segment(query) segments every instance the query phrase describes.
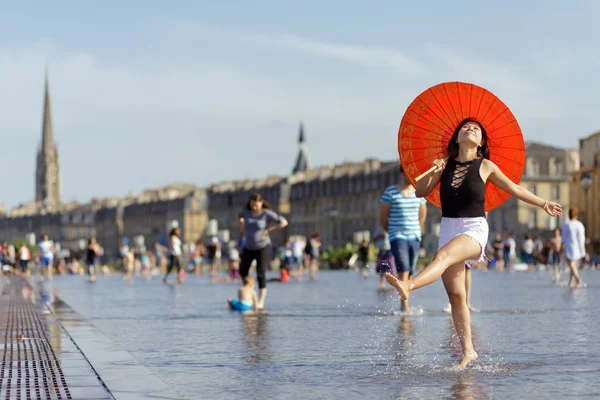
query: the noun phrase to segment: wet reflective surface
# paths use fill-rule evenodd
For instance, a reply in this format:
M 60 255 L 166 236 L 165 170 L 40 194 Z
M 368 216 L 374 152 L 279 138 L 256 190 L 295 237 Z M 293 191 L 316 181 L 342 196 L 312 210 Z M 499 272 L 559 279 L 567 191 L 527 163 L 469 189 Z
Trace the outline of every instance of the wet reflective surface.
M 73 342 L 54 315 L 49 310 L 46 303 L 52 300 L 48 293 L 39 293 L 31 289 L 24 279 L 1 277 L 0 282 L 1 293 L 0 298 L 0 325 L 4 328 L 1 333 L 1 338 L 0 399 L 7 399 L 113 399 L 111 395 L 97 375 L 84 355 Z
M 128 352 L 103 333 L 86 319 L 59 298 L 54 298 L 50 305 L 55 317 L 59 319 L 63 327 L 67 330 L 69 335 L 92 366 L 94 370 L 116 399 L 130 400 L 143 399 L 181 399 L 181 395 L 177 393 L 147 368 L 142 365 Z M 41 291 L 46 291 L 52 286 L 49 282 L 37 283 Z M 80 397 L 73 396 L 73 398 L 84 398 Z
M 51 289 L 103 332 L 176 391 L 192 398 L 381 398 L 385 399 L 408 398 L 561 398 L 586 395 L 593 396 L 600 392 L 600 311 L 600 272 L 592 271 L 581 273 L 589 287 L 574 290 L 554 285 L 549 272 L 474 272 L 472 303 L 483 311 L 472 315 L 474 340 L 480 358 L 474 366 L 461 371 L 453 367 L 460 355 L 460 345 L 454 336 L 450 316 L 442 311 L 448 303 L 440 281 L 414 293 L 411 299 L 412 316 L 398 314 L 399 300 L 393 291 L 377 291 L 375 277 L 364 280 L 355 272 L 321 272 L 318 282 L 269 283 L 266 311 L 263 315 L 241 315 L 226 309 L 226 299 L 236 295 L 237 284 L 211 284 L 206 277 L 189 277 L 183 286 L 163 285 L 157 276 L 148 282 L 138 277 L 134 285 L 126 285 L 120 276 L 100 277 L 94 285 L 79 277 L 55 277 Z

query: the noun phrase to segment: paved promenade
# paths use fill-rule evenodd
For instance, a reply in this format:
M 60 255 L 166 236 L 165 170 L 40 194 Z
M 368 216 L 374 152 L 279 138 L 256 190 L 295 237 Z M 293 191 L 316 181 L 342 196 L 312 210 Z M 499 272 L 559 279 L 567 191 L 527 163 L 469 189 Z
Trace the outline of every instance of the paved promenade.
M 55 297 L 52 282 L 42 281 L 37 277 L 30 281 L 23 278 L 0 276 L 0 331 L 2 366 L 0 372 L 0 399 L 53 399 L 102 400 L 108 399 L 127 400 L 153 399 L 178 400 L 184 398 L 147 368 L 139 363 L 133 356 L 59 298 Z
M 0 332 L 2 344 L 0 379 L 0 399 L 110 399 L 114 398 L 91 366 L 86 358 L 45 303 L 48 299 L 34 291 L 25 279 L 14 277 L 0 277 Z

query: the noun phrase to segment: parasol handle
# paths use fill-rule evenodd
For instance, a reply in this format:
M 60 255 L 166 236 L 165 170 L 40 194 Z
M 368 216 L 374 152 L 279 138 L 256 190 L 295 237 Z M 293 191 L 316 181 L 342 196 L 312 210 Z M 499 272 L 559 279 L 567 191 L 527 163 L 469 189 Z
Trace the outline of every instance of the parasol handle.
M 432 166 L 426 171 L 421 174 L 415 178 L 415 182 L 418 182 L 423 178 L 436 169 L 436 166 Z M 447 158 L 443 158 L 444 162 L 447 162 Z

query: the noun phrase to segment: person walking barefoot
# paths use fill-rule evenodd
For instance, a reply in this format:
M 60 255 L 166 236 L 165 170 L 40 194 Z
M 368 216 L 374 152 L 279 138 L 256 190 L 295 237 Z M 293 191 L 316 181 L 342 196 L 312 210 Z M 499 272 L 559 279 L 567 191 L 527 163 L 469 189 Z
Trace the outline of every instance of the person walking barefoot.
M 418 260 L 423 227 L 426 219 L 427 209 L 425 199 L 416 197 L 415 190 L 405 176 L 402 167 L 400 167 L 400 179 L 398 185 L 387 187 L 380 199 L 379 221 L 383 230 L 388 233 L 390 246 L 399 280 L 407 281 L 413 275 Z M 408 300 L 402 300 L 401 305 L 401 311 L 405 312 L 409 310 Z
M 565 254 L 570 272 L 568 284 L 570 288 L 575 280 L 576 284 L 576 287 L 580 287 L 582 283 L 578 272 L 579 261 L 584 258 L 586 253 L 585 246 L 585 229 L 583 224 L 578 219 L 578 211 L 576 207 L 570 208 L 568 213 L 569 217 L 569 221 L 563 225 L 562 230 L 563 245 Z
M 270 205 L 265 201 L 259 193 L 254 193 L 250 195 L 245 207 L 238 215 L 238 220 L 240 224 L 241 236 L 246 238 L 241 258 L 240 273 L 242 280 L 248 276 L 250 267 L 253 261 L 256 260 L 257 273 L 259 288 L 258 309 L 264 308 L 267 291 L 266 286 L 266 272 L 269 262 L 271 245 L 270 232 L 286 227 L 288 223 L 287 220 L 270 209 Z
M 400 298 L 406 300 L 410 297 L 411 292 L 434 282 L 441 276 L 452 307 L 453 322 L 463 350 L 463 355 L 458 367 L 464 367 L 478 358 L 472 343 L 469 308 L 467 304 L 465 285 L 465 262 L 482 260 L 487 243 L 489 229 L 485 216 L 486 183 L 490 182 L 518 199 L 542 208 L 551 216 L 563 215 L 560 204 L 544 200 L 508 179 L 496 164 L 489 160 L 489 153 L 487 131 L 475 119 L 467 118 L 457 126 L 447 146 L 448 161 L 436 160 L 432 163 L 435 168 L 416 184 L 416 197 L 426 197 L 440 182 L 440 194 L 442 213 L 438 251 L 433 260 L 417 275 L 406 281 L 401 281 L 389 273 L 385 276 L 388 283 L 398 290 Z

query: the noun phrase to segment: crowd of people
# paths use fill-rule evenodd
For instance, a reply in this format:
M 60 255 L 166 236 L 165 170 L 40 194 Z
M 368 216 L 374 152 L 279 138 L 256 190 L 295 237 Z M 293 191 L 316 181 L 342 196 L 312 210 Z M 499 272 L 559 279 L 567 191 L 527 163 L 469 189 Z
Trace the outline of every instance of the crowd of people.
M 448 159 L 434 161 L 432 170 L 413 187 L 401 171 L 401 182 L 385 189 L 380 200 L 379 227 L 371 240 L 378 248 L 376 270 L 380 277 L 379 288 L 385 287 L 384 279 L 398 291 L 401 301 L 401 311 L 408 311 L 411 292 L 442 278 L 449 300 L 448 310 L 452 315 L 464 352 L 460 365 L 464 366 L 477 358 L 471 340 L 470 325 L 472 268 L 513 269 L 517 264 L 517 242 L 512 235 L 496 235 L 494 240 L 488 241 L 489 229 L 484 206 L 487 180 L 521 200 L 541 208 L 551 216 L 562 216 L 562 206 L 544 200 L 512 182 L 487 157 L 486 132 L 475 120 L 466 120 L 457 127 L 448 145 Z M 165 246 L 156 241 L 150 250 L 124 242 L 120 250 L 120 261 L 126 282 L 132 283 L 135 273 L 148 277 L 164 273 L 163 282 L 168 283 L 170 274 L 175 271 L 179 285 L 184 282 L 187 272 L 210 273 L 212 283 L 242 280 L 237 299 L 228 299 L 231 310 L 244 311 L 259 310 L 265 307 L 268 281 L 266 275 L 274 257 L 280 263 L 280 276 L 269 281 L 287 282 L 290 278 L 308 274 L 313 281 L 317 279 L 321 249 L 320 235 L 314 232 L 309 238 L 292 234 L 284 245 L 274 248 L 271 239 L 271 232 L 287 227 L 288 222 L 283 216 L 275 212 L 259 193 L 253 193 L 239 213 L 240 241 L 224 244 L 216 236 L 191 244 L 184 244 L 177 226 L 171 229 Z M 540 262 L 554 267 L 556 280 L 560 280 L 561 264 L 569 268 L 569 286 L 579 287 L 582 283 L 578 272 L 580 261 L 586 258 L 584 225 L 578 220 L 577 208 L 570 208 L 568 222 L 545 242 L 539 237 L 526 236 L 521 246 L 522 263 L 532 270 Z M 35 262 L 27 246 L 16 247 L 4 243 L 1 254 L 3 265 L 16 273 L 28 274 L 28 266 L 34 261 L 43 276 L 51 276 L 54 266 L 63 273 L 61 260 L 57 262 L 55 246 L 46 234 L 37 247 Z M 422 229 L 427 217 L 425 197 L 439 184 L 442 213 L 438 251 L 423 269 L 415 271 L 421 253 Z M 83 257 L 85 272 L 93 283 L 96 278 L 96 268 L 103 249 L 95 238 L 90 238 Z M 363 239 L 354 258 L 365 276 L 369 258 L 369 240 Z M 67 273 L 80 273 L 81 268 L 77 257 L 72 257 L 66 266 Z M 227 276 L 218 276 L 224 256 L 228 269 Z M 256 269 L 257 294 L 250 270 L 254 265 Z

